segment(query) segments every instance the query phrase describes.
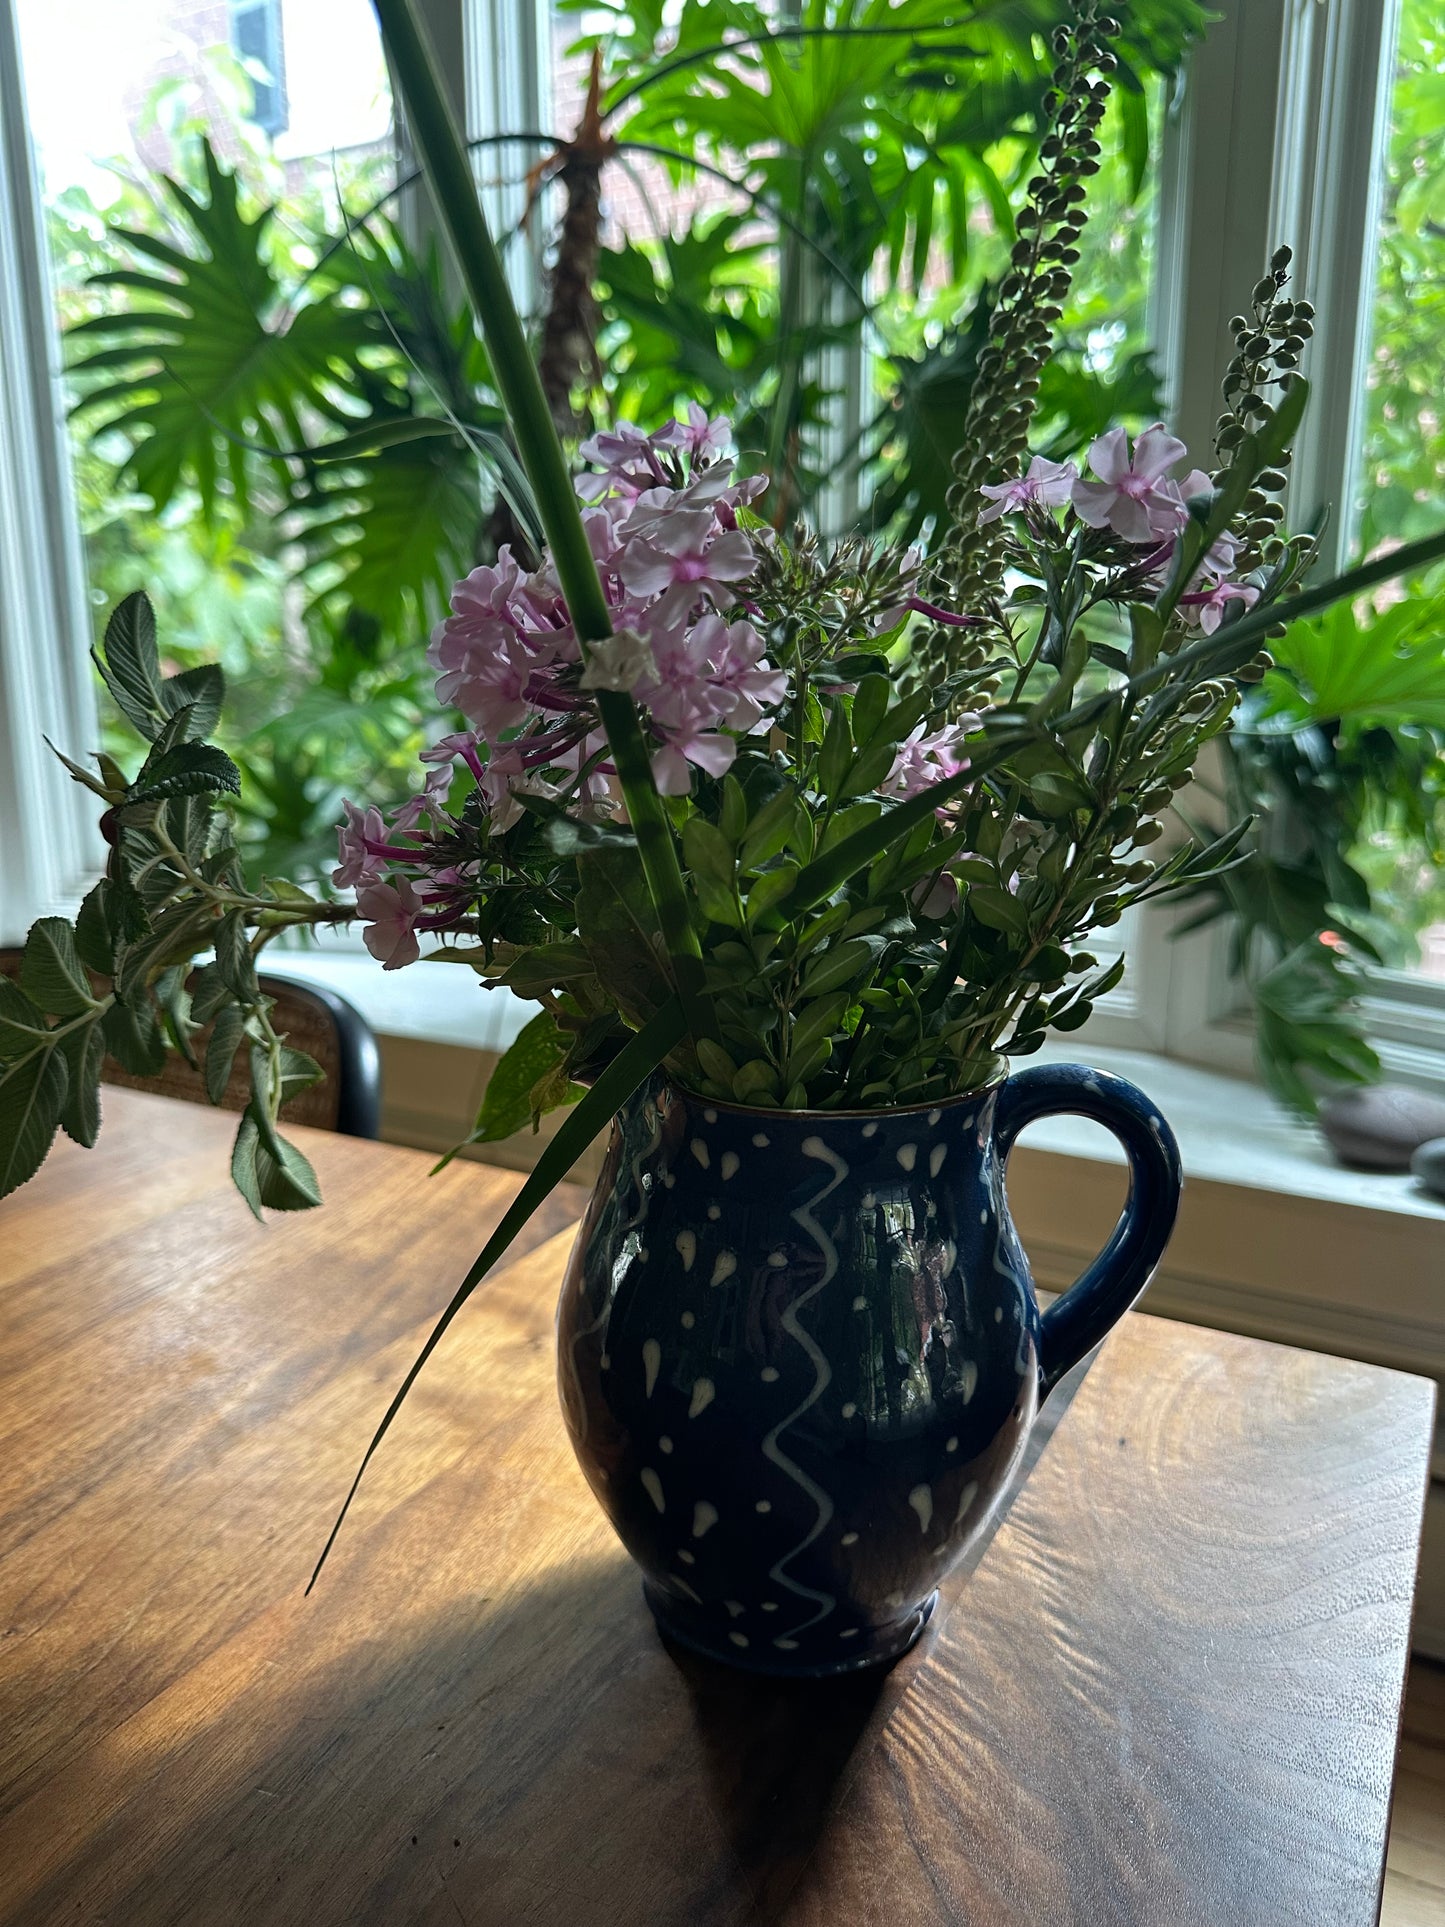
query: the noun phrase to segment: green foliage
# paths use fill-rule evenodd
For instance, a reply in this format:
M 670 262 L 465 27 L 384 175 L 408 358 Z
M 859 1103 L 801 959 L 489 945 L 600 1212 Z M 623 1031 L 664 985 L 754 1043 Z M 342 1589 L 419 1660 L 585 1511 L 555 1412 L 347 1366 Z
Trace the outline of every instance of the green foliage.
M 303 443 L 302 417 L 327 410 L 336 386 L 377 331 L 363 312 L 344 305 L 335 289 L 316 289 L 305 305 L 288 304 L 263 248 L 274 207 L 247 221 L 240 208 L 237 177 L 222 167 L 207 141 L 203 153 L 209 198 L 203 201 L 175 180 L 164 182 L 189 243 L 185 251 L 146 230 L 113 229 L 112 239 L 142 257 L 147 265 L 104 270 L 93 277 L 94 287 L 126 290 L 133 298 L 129 306 L 75 324 L 70 338 L 81 345 L 72 365 L 86 382 L 80 410 L 95 419 L 94 433 L 122 429 L 130 445 L 118 474 L 164 510 L 185 479 L 196 485 L 207 513 L 224 487 L 244 512 L 249 501 L 250 444 L 259 439 L 291 447 Z
M 1445 120 L 1445 17 L 1437 0 L 1401 0 L 1376 268 L 1372 350 L 1362 463 L 1359 535 L 1363 552 L 1373 553 L 1382 541 L 1411 539 L 1438 525 L 1445 514 L 1445 418 L 1440 407 L 1445 388 L 1445 278 L 1440 269 L 1445 240 L 1445 146 L 1439 135 Z
M 320 1202 L 315 1177 L 303 1156 L 280 1136 L 276 1120 L 285 1101 L 322 1075 L 313 1061 L 277 1037 L 256 974 L 256 954 L 279 930 L 350 916 L 289 885 L 248 890 L 223 804 L 239 789 L 238 771 L 219 748 L 194 738 L 216 720 L 225 689 L 215 666 L 167 674 L 159 656 L 153 614 L 144 596 L 136 593 L 113 612 L 97 667 L 148 750 L 133 780 L 107 754 L 96 757 L 98 776 L 71 763 L 72 774 L 101 796 L 110 855 L 106 875 L 87 896 L 75 920 L 43 918 L 28 933 L 16 983 L 0 977 L 0 1196 L 17 1187 L 37 1169 L 60 1127 L 84 1146 L 94 1143 L 100 1124 L 99 1084 L 107 1051 L 135 1076 L 155 1076 L 165 1067 L 168 1046 L 196 1063 L 193 1041 L 210 1022 L 204 1073 L 207 1096 L 219 1103 L 238 1048 L 248 1046 L 252 1096 L 238 1132 L 231 1169 L 251 1208 L 297 1209 Z M 214 961 L 192 974 L 193 965 L 209 954 Z
M 1335 721 L 1420 724 L 1445 730 L 1445 598 L 1408 597 L 1363 620 L 1358 610 L 1343 602 L 1313 621 L 1294 623 L 1271 651 L 1279 670 L 1265 681 L 1279 715 L 1326 723 Z
M 1231 959 L 1256 1008 L 1256 1055 L 1264 1082 L 1290 1107 L 1311 1114 L 1323 1088 L 1374 1081 L 1381 1067 L 1362 1029 L 1359 1005 L 1370 966 L 1408 967 L 1417 957 L 1416 932 L 1445 915 L 1445 659 L 1441 656 L 1442 614 L 1439 599 L 1412 597 L 1374 614 L 1344 600 L 1322 616 L 1294 622 L 1271 647 L 1276 667 L 1246 696 L 1225 754 L 1226 811 L 1252 814 L 1260 824 L 1248 862 L 1197 891 L 1202 906 L 1188 928 L 1225 916 L 1231 923 Z M 1416 852 L 1407 869 L 1399 853 Z
M 590 8 L 580 46 L 600 45 L 617 77 L 605 98 L 620 151 L 664 156 L 680 184 L 731 182 L 737 209 L 695 215 L 684 234 L 634 238 L 603 258 L 605 381 L 615 411 L 653 422 L 686 397 L 734 417 L 742 446 L 776 483 L 772 520 L 809 507 L 831 474 L 821 435 L 831 397 L 820 379 L 825 349 L 862 338 L 883 354 L 877 407 L 842 466 L 871 468 L 882 499 L 873 523 L 914 534 L 941 511 L 944 471 L 958 447 L 969 368 L 957 365 L 988 284 L 1007 269 L 1015 204 L 1042 135 L 1050 30 L 1073 11 L 1042 0 L 1021 8 L 966 10 L 934 0 L 837 0 L 807 9 L 799 32 L 780 27 L 770 9 L 731 0 L 670 15 L 619 4 L 605 28 Z M 1157 398 L 1140 365 L 1148 257 L 1147 167 L 1151 120 L 1163 103 L 1157 77 L 1171 73 L 1207 17 L 1201 8 L 1149 4 L 1127 10 L 1117 103 L 1110 111 L 1108 172 L 1092 183 L 1100 226 L 1084 243 L 1053 397 L 1061 448 L 1079 447 L 1120 399 L 1146 419 Z M 757 214 L 779 231 L 777 273 L 758 273 Z M 870 268 L 886 261 L 881 296 L 862 293 Z M 1129 376 L 1124 394 L 1107 393 L 1122 369 Z
M 574 1102 L 583 1094 L 579 1087 L 564 1082 L 561 1100 L 553 1094 L 557 1081 L 554 1075 L 567 1056 L 570 1041 L 551 1013 L 545 1011 L 525 1024 L 489 1077 L 477 1121 L 467 1143 L 493 1142 L 512 1136 L 531 1123 L 535 1131 L 541 1115 L 559 1101 Z

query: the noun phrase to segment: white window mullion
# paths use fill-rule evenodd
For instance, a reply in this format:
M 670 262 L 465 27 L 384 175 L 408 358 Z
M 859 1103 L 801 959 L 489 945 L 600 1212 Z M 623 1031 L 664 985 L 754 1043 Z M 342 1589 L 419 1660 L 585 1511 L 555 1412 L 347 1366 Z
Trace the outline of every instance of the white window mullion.
M 506 134 L 550 134 L 553 130 L 551 7 L 548 0 L 462 0 L 466 123 L 469 139 L 478 140 Z M 546 224 L 543 209 L 535 210 L 525 232 L 517 232 L 528 210 L 527 172 L 547 151 L 547 146 L 532 138 L 480 148 L 473 164 L 489 222 L 503 252 L 514 297 L 523 315 L 538 313 L 542 299 Z
M 1272 180 L 1272 231 L 1296 247 L 1295 284 L 1316 307 L 1315 333 L 1303 364 L 1315 395 L 1296 442 L 1291 485 L 1292 518 L 1297 525 L 1311 521 L 1326 505 L 1332 509 L 1318 568 L 1322 575 L 1347 566 L 1354 541 L 1353 494 L 1362 438 L 1390 94 L 1390 52 L 1397 43 L 1399 0 L 1343 0 L 1324 8 L 1315 0 L 1290 0 L 1282 75 L 1280 129 Z
M 103 866 L 103 848 L 95 824 L 94 798 L 74 783 L 45 745 L 45 737 L 80 761 L 97 742 L 96 710 L 88 654 L 90 619 L 65 434 L 60 370 L 35 161 L 28 131 L 17 27 L 11 0 L 0 0 L 0 340 L 5 347 L 0 359 L 0 943 L 14 944 L 37 916 L 71 907 Z

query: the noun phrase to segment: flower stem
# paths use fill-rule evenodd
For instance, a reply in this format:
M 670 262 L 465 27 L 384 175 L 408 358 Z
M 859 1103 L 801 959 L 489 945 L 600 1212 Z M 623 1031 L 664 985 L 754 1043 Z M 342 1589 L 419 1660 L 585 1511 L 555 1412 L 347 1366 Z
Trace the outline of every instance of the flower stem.
M 449 235 L 523 463 L 533 487 L 551 556 L 582 649 L 611 635 L 610 615 L 549 406 L 473 181 L 469 161 L 412 0 L 372 0 L 397 78 L 411 136 Z M 626 694 L 598 692 L 597 707 L 616 769 L 675 981 L 693 1036 L 716 1036 L 716 1025 L 704 987 L 701 949 L 692 922 L 672 830 L 656 787 L 637 710 Z

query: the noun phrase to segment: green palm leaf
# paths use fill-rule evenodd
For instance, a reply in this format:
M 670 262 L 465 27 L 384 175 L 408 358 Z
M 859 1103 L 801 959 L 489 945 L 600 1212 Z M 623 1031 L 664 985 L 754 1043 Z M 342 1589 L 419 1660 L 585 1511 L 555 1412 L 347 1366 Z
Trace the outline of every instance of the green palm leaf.
M 1353 720 L 1424 724 L 1445 727 L 1445 598 L 1415 598 L 1396 603 L 1367 623 L 1360 620 L 1353 604 L 1342 602 L 1318 618 L 1292 623 L 1283 637 L 1270 645 L 1273 658 L 1303 686 L 1280 692 L 1283 708 L 1311 720 Z M 1272 695 L 1279 679 L 1271 677 Z
M 163 508 L 184 484 L 196 486 L 208 515 L 224 480 L 244 510 L 250 498 L 250 466 L 245 442 L 296 447 L 304 442 L 303 423 L 310 411 L 327 413 L 362 347 L 378 338 L 374 318 L 329 290 L 293 311 L 267 259 L 265 243 L 271 208 L 248 220 L 240 208 L 237 182 L 206 143 L 203 154 L 210 198 L 204 202 L 173 179 L 164 186 L 192 248 L 184 251 L 153 235 L 117 229 L 113 237 L 153 265 L 116 269 L 95 277 L 96 284 L 127 292 L 126 308 L 86 320 L 70 330 L 73 369 L 85 389 L 75 411 L 87 419 L 93 435 L 121 431 L 131 446 L 118 471 L 123 479 Z

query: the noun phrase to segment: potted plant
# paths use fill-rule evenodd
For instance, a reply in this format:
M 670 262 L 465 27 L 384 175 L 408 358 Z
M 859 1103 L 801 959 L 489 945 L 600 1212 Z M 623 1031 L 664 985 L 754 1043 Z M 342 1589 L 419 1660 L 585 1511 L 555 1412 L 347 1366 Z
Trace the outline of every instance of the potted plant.
M 383 968 L 413 960 L 422 942 L 544 1005 L 502 1068 L 533 1111 L 575 1104 L 454 1296 L 378 1428 L 367 1461 L 456 1312 L 577 1153 L 610 1121 L 612 1142 L 562 1290 L 559 1361 L 564 1411 L 587 1476 L 645 1573 L 652 1607 L 675 1637 L 750 1668 L 824 1673 L 889 1659 L 918 1635 L 938 1576 L 980 1532 L 1024 1443 L 1037 1403 L 1142 1290 L 1169 1236 L 1180 1184 L 1173 1138 L 1146 1096 L 1087 1068 L 1005 1072 L 1052 1028 L 1074 1029 L 1118 975 L 1088 955 L 1088 934 L 1139 901 L 1199 882 L 1231 862 L 1245 827 L 1168 848 L 1161 820 L 1279 622 L 1445 551 L 1439 535 L 1317 589 L 1300 589 L 1313 543 L 1280 534 L 1279 492 L 1306 390 L 1295 373 L 1311 310 L 1288 296 L 1282 249 L 1241 317 L 1210 476 L 1161 427 L 1097 437 L 1086 470 L 1028 455 L 1030 411 L 1083 218 L 1115 29 L 1087 6 L 1055 35 L 1051 125 L 979 360 L 947 538 L 934 559 L 849 543 L 832 550 L 761 523 L 726 454 L 726 426 L 698 411 L 649 436 L 622 422 L 584 446 L 585 474 L 570 474 L 410 0 L 377 0 L 412 132 L 449 226 L 547 539 L 542 566 L 526 573 L 508 553 L 463 580 L 431 646 L 441 694 L 470 724 L 425 752 L 425 783 L 389 821 L 363 802 L 348 806 L 338 878 L 356 889 L 355 909 L 317 903 L 289 884 L 248 887 L 218 806 L 237 776 L 206 736 L 223 693 L 216 670 L 164 677 L 143 597 L 113 617 L 101 666 L 118 704 L 152 745 L 133 779 L 108 758 L 73 772 L 103 797 L 111 863 L 74 924 L 46 918 L 29 935 L 18 987 L 0 984 L 0 1181 L 10 1189 L 37 1168 L 58 1126 L 92 1142 L 102 1053 L 151 1071 L 208 1025 L 206 1073 L 220 1089 L 238 1047 L 250 1050 L 253 1098 L 238 1131 L 232 1170 L 254 1210 L 315 1203 L 311 1169 L 276 1128 L 281 1102 L 315 1070 L 274 1033 L 255 959 L 281 928 L 355 915 Z M 1049 1110 L 1081 1110 L 1116 1131 L 1131 1166 L 1130 1202 L 1105 1253 L 1042 1318 L 1006 1207 L 1002 1170 L 1018 1130 Z

